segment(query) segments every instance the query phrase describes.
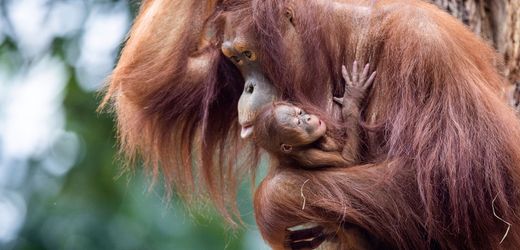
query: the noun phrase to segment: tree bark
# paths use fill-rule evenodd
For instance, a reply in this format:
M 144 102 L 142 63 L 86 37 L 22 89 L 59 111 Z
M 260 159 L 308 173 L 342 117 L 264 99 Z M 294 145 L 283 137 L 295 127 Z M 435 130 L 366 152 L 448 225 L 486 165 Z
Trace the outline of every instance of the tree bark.
M 512 85 L 520 85 L 520 0 L 431 0 L 429 1 L 444 9 L 470 27 L 474 32 L 493 44 L 499 53 L 503 55 L 504 65 L 503 72 Z

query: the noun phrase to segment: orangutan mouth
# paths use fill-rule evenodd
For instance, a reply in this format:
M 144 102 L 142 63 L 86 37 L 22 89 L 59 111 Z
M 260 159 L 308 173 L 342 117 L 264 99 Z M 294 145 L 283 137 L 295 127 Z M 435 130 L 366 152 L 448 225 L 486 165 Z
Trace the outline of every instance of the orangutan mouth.
M 253 128 L 255 127 L 251 124 L 244 124 L 246 125 L 242 125 L 241 135 L 241 139 L 242 138 L 244 139 L 250 137 L 253 132 Z

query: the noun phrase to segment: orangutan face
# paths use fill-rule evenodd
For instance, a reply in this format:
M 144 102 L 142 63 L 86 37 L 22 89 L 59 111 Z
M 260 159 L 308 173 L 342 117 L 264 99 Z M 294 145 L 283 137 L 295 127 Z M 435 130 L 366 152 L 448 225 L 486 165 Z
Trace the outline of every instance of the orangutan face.
M 294 131 L 288 139 L 281 135 L 284 143 L 291 146 L 295 146 L 306 145 L 314 142 L 325 135 L 326 129 L 325 123 L 319 119 L 316 115 L 308 113 L 296 106 L 290 105 L 279 105 L 274 109 L 274 113 L 278 126 Z
M 230 59 L 240 71 L 245 81 L 243 93 L 241 95 L 238 104 L 238 120 L 242 127 L 241 138 L 247 138 L 253 133 L 253 122 L 262 107 L 280 98 L 280 93 L 270 81 L 263 71 L 262 64 L 262 56 L 258 50 L 256 33 L 253 29 L 251 24 L 244 25 L 240 17 L 231 14 L 226 17 L 226 24 L 224 27 L 224 37 L 221 49 L 224 55 Z M 293 22 L 292 11 L 288 10 L 283 16 L 280 29 L 283 33 L 283 41 L 284 45 L 292 47 L 298 47 L 296 42 L 297 36 L 293 26 Z M 291 60 L 298 61 L 298 58 L 291 56 Z M 289 51 L 289 55 L 295 52 Z

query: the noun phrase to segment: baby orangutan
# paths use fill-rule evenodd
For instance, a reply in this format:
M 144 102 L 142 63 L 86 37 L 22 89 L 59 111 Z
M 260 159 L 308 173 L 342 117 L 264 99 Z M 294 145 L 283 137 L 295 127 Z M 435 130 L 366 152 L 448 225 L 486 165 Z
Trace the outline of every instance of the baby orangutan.
M 259 146 L 263 148 L 282 162 L 295 161 L 301 166 L 309 168 L 326 166 L 339 167 L 351 165 L 358 161 L 359 145 L 359 119 L 360 113 L 359 106 L 375 77 L 375 71 L 368 78 L 369 64 L 366 65 L 362 73 L 358 73 L 357 62 L 354 61 L 352 78 L 350 78 L 344 65 L 342 69 L 342 74 L 345 81 L 345 92 L 342 98 L 334 97 L 334 101 L 342 105 L 342 113 L 345 129 L 348 135 L 342 150 L 340 150 L 338 145 L 332 138 L 327 135 L 327 126 L 320 118 L 313 114 L 308 113 L 300 107 L 287 102 L 276 102 L 266 108 L 256 117 L 254 137 Z

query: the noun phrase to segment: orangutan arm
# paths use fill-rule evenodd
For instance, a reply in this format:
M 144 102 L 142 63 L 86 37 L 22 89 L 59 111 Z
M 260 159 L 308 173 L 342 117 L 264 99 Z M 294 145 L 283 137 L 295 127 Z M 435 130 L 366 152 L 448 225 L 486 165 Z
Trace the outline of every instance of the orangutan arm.
M 353 67 L 352 78 L 349 77 L 347 70 L 344 65 L 342 68 L 342 74 L 345 81 L 345 87 L 344 96 L 341 98 L 334 98 L 334 100 L 342 105 L 342 114 L 347 134 L 347 138 L 342 151 L 342 156 L 348 163 L 352 164 L 356 162 L 358 158 L 359 148 L 359 139 L 360 127 L 359 123 L 360 117 L 360 105 L 375 77 L 376 72 L 374 72 L 368 77 L 369 69 L 369 64 L 365 65 L 363 72 L 358 72 L 357 63 L 355 60 Z
M 413 228 L 419 231 L 412 221 L 400 221 L 398 214 L 402 211 L 412 211 L 402 199 L 406 197 L 398 194 L 395 198 L 391 196 L 399 191 L 387 183 L 381 183 L 379 177 L 386 169 L 386 164 L 374 165 L 354 166 L 350 168 L 328 168 L 310 171 L 291 167 L 285 167 L 273 169 L 262 182 L 256 191 L 254 199 L 255 215 L 261 234 L 273 249 L 314 249 L 323 243 L 324 249 L 378 249 L 379 242 L 376 238 L 387 240 L 388 234 L 376 235 L 367 234 L 361 229 L 375 225 L 385 228 L 382 232 L 391 231 L 394 224 L 405 227 Z M 369 213 L 380 216 L 384 216 L 390 223 L 382 223 L 378 220 L 366 220 L 359 216 L 365 213 Z M 300 225 L 308 225 L 302 229 Z M 385 210 L 389 213 L 380 213 Z

